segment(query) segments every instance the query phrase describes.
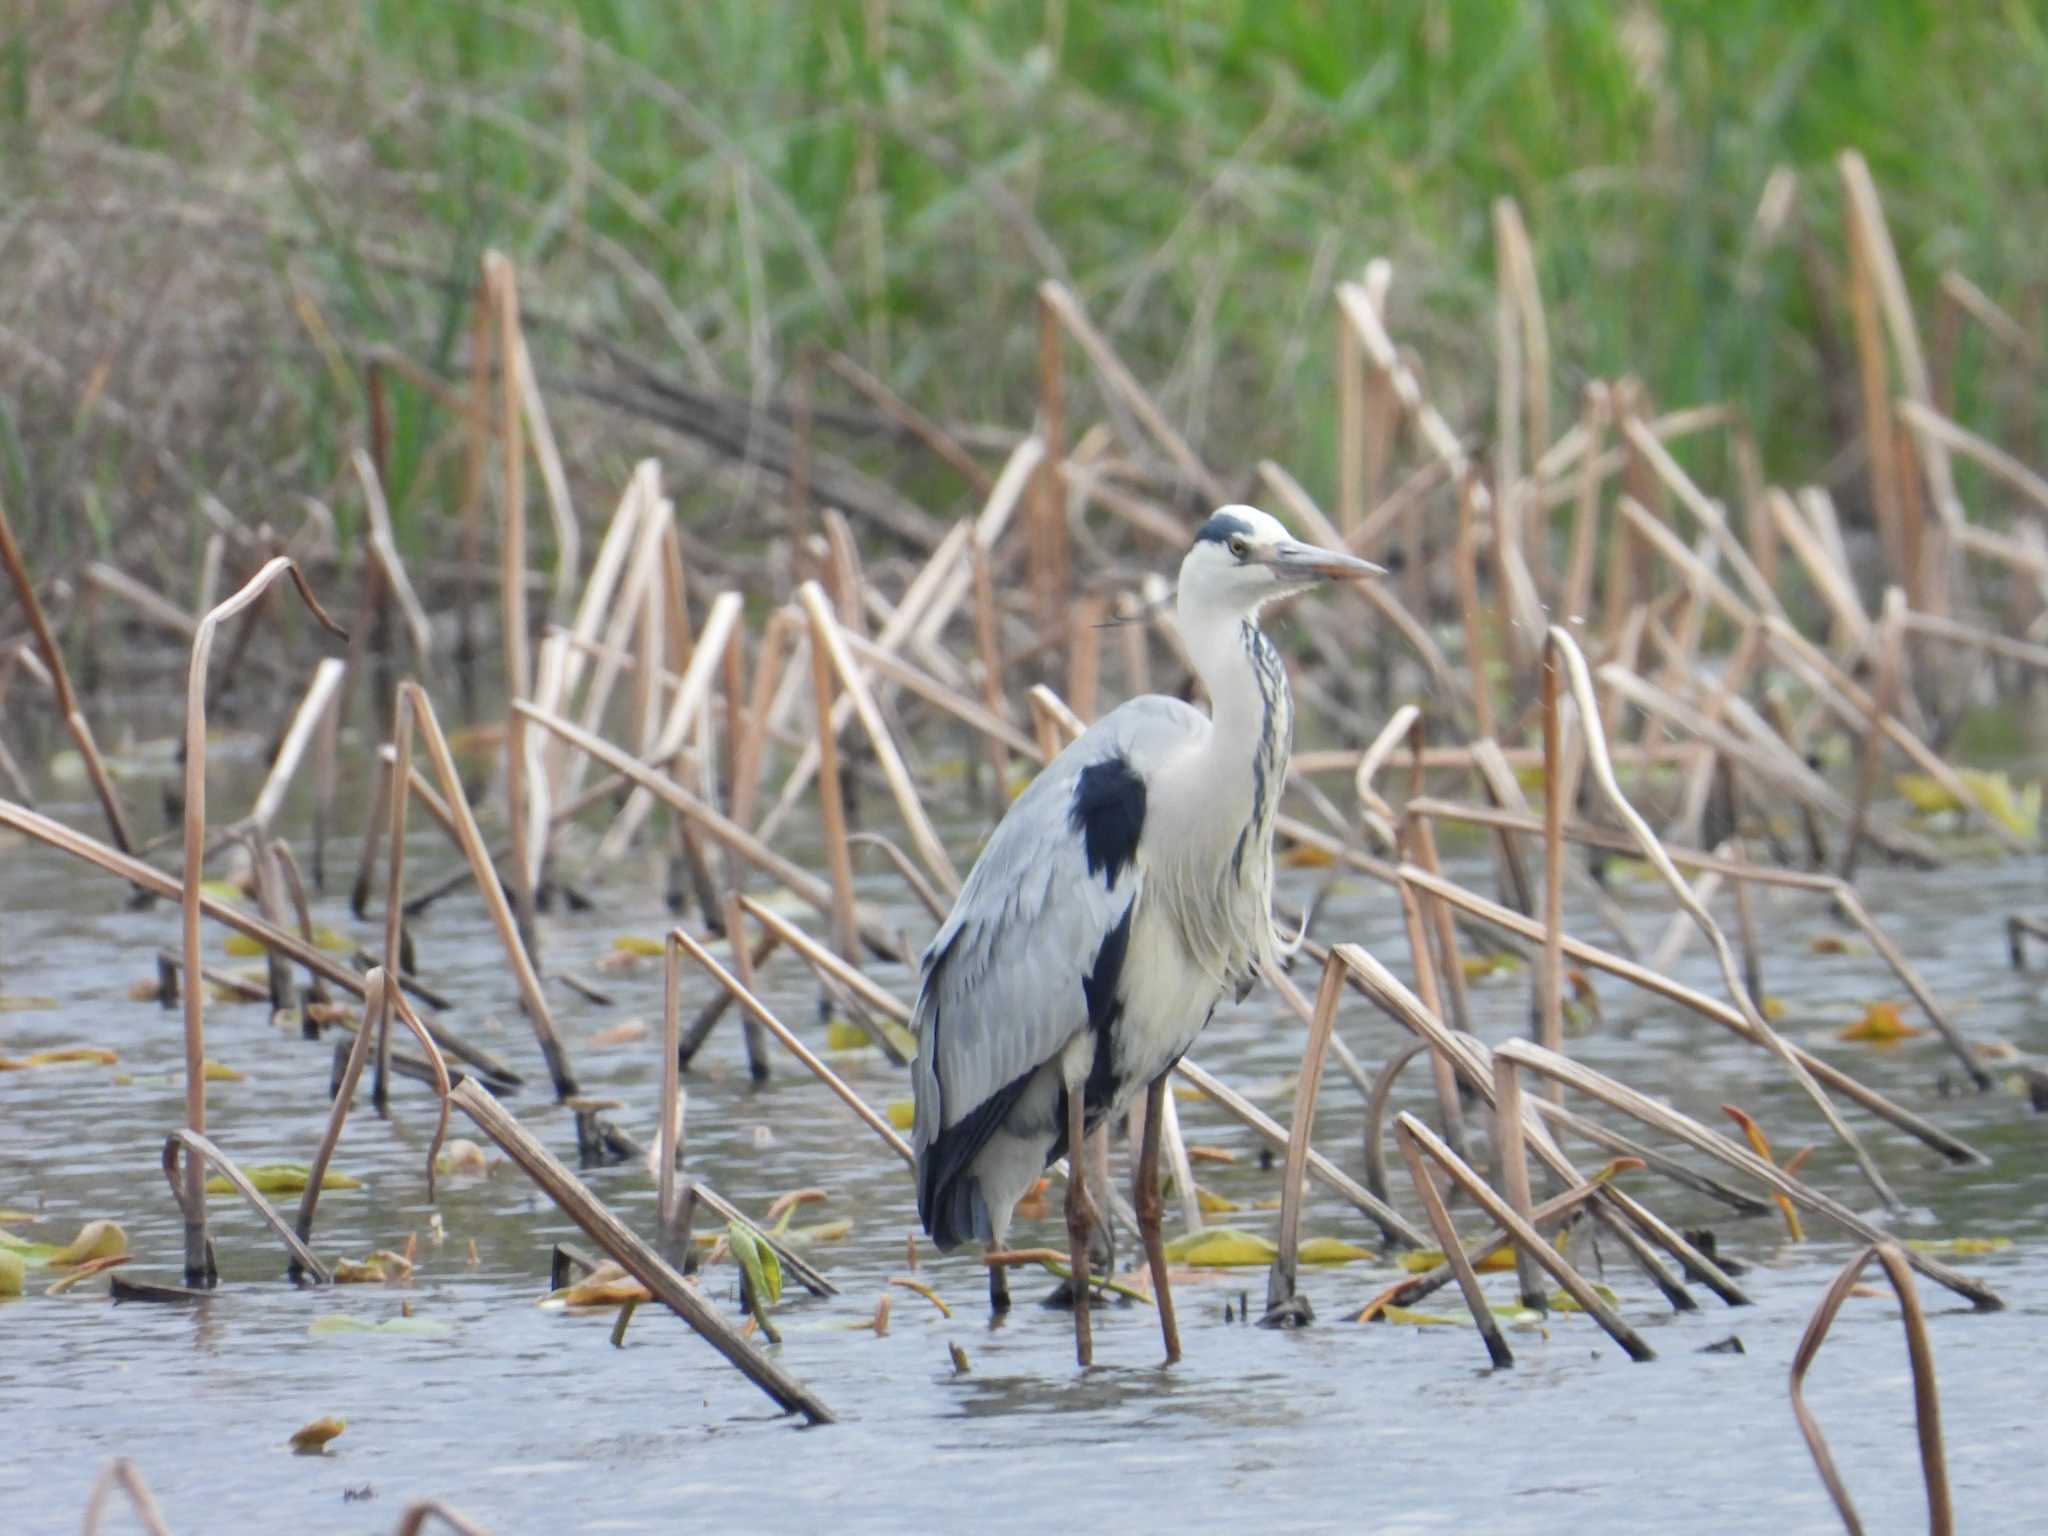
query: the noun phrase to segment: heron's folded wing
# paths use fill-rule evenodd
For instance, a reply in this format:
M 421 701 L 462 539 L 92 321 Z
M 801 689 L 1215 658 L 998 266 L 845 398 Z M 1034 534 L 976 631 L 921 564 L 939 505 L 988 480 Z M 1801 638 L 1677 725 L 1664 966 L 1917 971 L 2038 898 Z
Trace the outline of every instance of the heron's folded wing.
M 1055 1055 L 1089 1021 L 1088 984 L 1111 936 L 1140 897 L 1143 877 L 1134 859 L 1091 868 L 1087 843 L 1072 811 L 1084 771 L 1120 755 L 1142 776 L 1163 752 L 1186 741 L 1204 718 L 1181 702 L 1150 697 L 1128 703 L 1104 718 L 1060 754 L 1011 807 L 978 860 L 951 915 L 926 954 L 924 982 L 915 1012 L 920 1054 L 914 1073 L 919 1143 L 958 1123 L 979 1105 Z

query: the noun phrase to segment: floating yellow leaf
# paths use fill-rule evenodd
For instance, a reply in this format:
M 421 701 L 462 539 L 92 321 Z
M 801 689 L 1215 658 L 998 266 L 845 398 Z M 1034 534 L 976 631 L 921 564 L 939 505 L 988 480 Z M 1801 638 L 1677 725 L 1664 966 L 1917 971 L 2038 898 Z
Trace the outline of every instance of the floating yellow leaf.
M 887 1117 L 892 1126 L 900 1132 L 913 1129 L 915 1118 L 915 1110 L 914 1101 L 909 1099 L 899 1099 L 889 1102 L 886 1108 Z
M 1240 1203 L 1213 1191 L 1197 1183 L 1195 1190 L 1199 1210 L 1205 1215 L 1215 1215 L 1232 1213 L 1241 1209 Z
M 1333 1237 L 1316 1237 L 1300 1241 L 1298 1252 L 1299 1262 L 1307 1264 L 1337 1264 L 1372 1260 L 1376 1257 L 1373 1252 L 1355 1244 Z
M 65 1267 L 81 1264 L 89 1260 L 124 1254 L 127 1250 L 126 1234 L 118 1224 L 110 1220 L 98 1219 L 86 1223 L 72 1242 L 49 1254 L 48 1263 L 54 1267 Z
M 55 1065 L 86 1063 L 108 1065 L 118 1061 L 117 1052 L 107 1048 L 78 1046 L 53 1049 L 33 1053 L 24 1057 L 12 1057 L 0 1055 L 0 1071 L 26 1070 Z
M 1760 1012 L 1767 1021 L 1776 1022 L 1786 1017 L 1788 1009 L 1784 999 L 1774 995 L 1766 995 L 1762 1001 Z
M 614 950 L 641 958 L 661 958 L 664 953 L 664 941 L 639 935 L 626 934 L 615 937 L 613 941 Z
M 409 1278 L 415 1265 L 402 1254 L 387 1249 L 373 1252 L 361 1261 L 339 1259 L 333 1267 L 332 1278 L 336 1284 L 385 1282 Z
M 250 1183 L 263 1195 L 302 1193 L 311 1177 L 308 1165 L 296 1163 L 276 1163 L 251 1166 L 242 1170 Z M 325 1190 L 362 1188 L 362 1181 L 329 1167 L 324 1174 L 321 1187 Z M 223 1174 L 208 1178 L 206 1189 L 209 1194 L 232 1194 L 236 1188 Z
M 1987 1238 L 1960 1237 L 1941 1239 L 1907 1239 L 1907 1246 L 1919 1252 L 1960 1257 L 1975 1257 L 2010 1249 L 2014 1241 L 2009 1237 L 1999 1236 Z
M 653 1298 L 647 1288 L 631 1276 L 616 1261 L 606 1260 L 580 1280 L 543 1298 L 542 1304 L 569 1307 L 595 1307 L 618 1306 L 630 1301 L 649 1301 Z
M 480 1175 L 489 1171 L 485 1152 L 480 1144 L 465 1138 L 455 1138 L 446 1144 L 443 1151 L 436 1159 L 436 1172 L 445 1175 Z
M 0 994 L 0 1013 L 9 1013 L 46 1010 L 58 1007 L 58 1001 L 51 997 L 28 995 L 8 995 Z
M 1446 1263 L 1446 1254 L 1440 1249 L 1427 1248 L 1402 1251 L 1395 1256 L 1395 1264 L 1412 1274 L 1428 1273 Z M 1496 1272 L 1512 1270 L 1516 1266 L 1512 1247 L 1504 1247 L 1476 1263 L 1474 1267 L 1477 1272 Z
M 1885 1045 L 1916 1036 L 1922 1032 L 1902 1019 L 1900 1005 L 1893 1002 L 1878 1002 L 1869 1005 L 1861 1018 L 1838 1032 L 1837 1039 Z
M 26 1265 L 20 1254 L 8 1248 L 0 1247 L 0 1296 L 15 1297 L 22 1295 L 25 1283 Z
M 203 1064 L 204 1079 L 210 1082 L 219 1081 L 239 1082 L 247 1080 L 241 1071 L 219 1061 L 208 1059 Z
M 220 880 L 206 880 L 201 883 L 202 893 L 219 901 L 230 903 L 238 903 L 244 895 L 243 887 L 234 881 Z
M 291 1434 L 289 1445 L 296 1455 L 321 1455 L 325 1446 L 345 1431 L 346 1421 L 339 1417 L 329 1416 L 314 1420 Z
M 1184 1234 L 1165 1244 L 1166 1257 L 1173 1262 L 1199 1268 L 1254 1267 L 1271 1263 L 1277 1255 L 1277 1247 L 1270 1239 L 1232 1227 L 1211 1227 Z
M 38 1219 L 36 1214 L 28 1211 L 10 1208 L 0 1208 L 0 1223 L 9 1223 L 25 1221 L 32 1221 Z
M 1289 869 L 1317 869 L 1330 867 L 1335 864 L 1335 855 L 1321 847 L 1302 842 L 1286 850 L 1277 861 L 1281 867 Z
M 232 932 L 225 937 L 224 945 L 225 953 L 238 957 L 257 957 L 266 953 L 266 946 L 251 936 L 238 932 Z
M 1234 1164 L 1240 1161 L 1238 1153 L 1232 1149 L 1202 1145 L 1189 1145 L 1186 1149 L 1191 1162 L 1201 1162 L 1227 1164 Z
M 594 1047 L 607 1047 L 636 1042 L 646 1037 L 650 1027 L 645 1019 L 634 1018 L 619 1022 L 598 1031 L 590 1037 L 588 1043 Z
M 1811 952 L 1817 955 L 1858 955 L 1868 953 L 1867 947 L 1859 941 L 1837 934 L 1824 933 L 1814 936 L 1810 941 Z
M 854 1050 L 869 1046 L 871 1042 L 867 1032 L 852 1022 L 835 1017 L 828 1022 L 826 1043 L 829 1049 L 836 1051 Z

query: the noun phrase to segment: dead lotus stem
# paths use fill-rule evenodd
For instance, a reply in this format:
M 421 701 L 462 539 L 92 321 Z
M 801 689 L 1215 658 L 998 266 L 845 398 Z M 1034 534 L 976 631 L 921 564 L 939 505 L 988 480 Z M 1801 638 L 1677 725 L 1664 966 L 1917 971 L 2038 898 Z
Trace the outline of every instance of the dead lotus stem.
M 481 894 L 506 951 L 530 1023 L 543 1054 L 559 1099 L 573 1097 L 578 1089 L 566 1053 L 554 1029 L 546 997 L 462 787 L 459 772 L 428 696 L 417 683 L 409 680 L 398 689 L 396 735 L 417 727 L 449 806 L 455 830 Z M 402 835 L 410 774 L 402 772 L 395 775 L 392 821 L 394 843 Z
M 99 1536 L 105 1520 L 108 1501 L 117 1490 L 126 1495 L 134 1514 L 147 1536 L 172 1536 L 160 1507 L 135 1463 L 127 1457 L 115 1457 L 103 1467 L 89 1495 L 82 1528 L 83 1536 Z
M 528 646 L 525 581 L 527 564 L 523 437 L 518 359 L 521 351 L 516 280 L 511 263 L 500 252 L 488 251 L 483 258 L 484 284 L 495 309 L 501 390 L 500 410 L 502 457 L 501 615 L 505 687 L 514 702 L 530 696 L 532 680 Z M 511 864 L 514 917 L 523 952 L 534 921 L 531 851 L 528 845 L 525 739 L 519 716 L 508 717 L 505 735 L 506 791 L 513 850 Z
M 459 1511 L 439 1500 L 425 1499 L 410 1503 L 403 1510 L 391 1536 L 420 1536 L 430 1520 L 439 1520 L 458 1536 L 492 1536 L 491 1532 Z
M 1351 983 L 1412 1033 L 1428 1041 L 1441 1059 L 1456 1065 L 1460 1077 L 1490 1106 L 1495 1098 L 1494 1072 L 1486 1048 L 1470 1035 L 1450 1032 L 1439 1016 L 1420 1002 L 1382 963 L 1355 944 L 1343 944 L 1332 950 L 1349 966 Z M 1749 1299 L 1719 1267 L 1651 1211 L 1616 1188 L 1605 1187 L 1596 1212 L 1677 1310 L 1692 1310 L 1696 1304 L 1664 1268 L 1647 1244 L 1653 1242 L 1673 1255 L 1691 1275 L 1710 1288 L 1729 1305 L 1746 1305 Z M 1530 1131 L 1526 1142 L 1559 1180 L 1572 1187 L 1588 1183 L 1542 1126 L 1524 1121 Z
M 1317 997 L 1309 1023 L 1290 1124 L 1282 1189 L 1282 1203 L 1277 1255 L 1269 1272 L 1267 1314 L 1297 1302 L 1297 1259 L 1307 1155 L 1325 1059 L 1343 989 L 1342 963 L 1333 957 L 1326 960 Z
M 119 796 L 98 749 L 90 727 L 76 697 L 69 674 L 17 542 L 4 502 L 0 502 L 0 563 L 4 563 L 29 622 L 68 732 L 78 747 L 104 811 L 114 843 L 126 854 L 135 848 Z
M 1515 1362 L 1478 1280 L 1472 1263 L 1465 1253 L 1442 1196 L 1422 1160 L 1420 1142 L 1413 1129 L 1420 1123 L 1405 1113 L 1396 1120 L 1395 1140 L 1410 1174 L 1411 1181 L 1467 1305 L 1494 1368 L 1511 1368 Z
M 364 1013 L 335 1092 L 327 1127 L 310 1165 L 295 1227 L 300 1242 L 309 1244 L 324 1177 L 351 1108 L 353 1097 L 364 1069 L 372 1036 L 385 1037 L 387 1011 L 395 1007 L 421 1044 L 433 1073 L 441 1112 L 426 1158 L 426 1196 L 431 1203 L 436 1195 L 436 1162 L 448 1129 L 450 1081 L 445 1061 L 432 1036 L 390 983 L 384 967 L 375 967 L 365 977 L 367 989 Z M 291 1277 L 296 1279 L 300 1263 L 294 1258 Z
M 315 1284 L 330 1284 L 331 1274 L 247 1177 L 231 1158 L 202 1134 L 183 1128 L 167 1135 L 162 1154 L 162 1169 L 175 1197 L 182 1203 L 190 1198 L 189 1169 L 198 1168 L 199 1199 L 205 1199 L 204 1166 L 210 1164 L 221 1172 L 280 1238 L 291 1257 L 294 1268 L 309 1274 Z M 211 1238 L 204 1235 L 204 1219 L 200 1218 L 202 1267 L 195 1276 L 188 1257 L 187 1285 L 214 1285 L 218 1279 Z M 189 1210 L 185 1214 L 188 1231 L 194 1223 Z M 179 1163 L 181 1151 L 186 1172 L 181 1174 Z
M 742 909 L 782 942 L 796 951 L 822 976 L 830 978 L 843 986 L 864 1004 L 903 1024 L 909 1024 L 912 1011 L 901 1000 L 868 977 L 865 972 L 813 940 L 799 928 L 765 905 L 750 897 L 742 896 L 738 900 Z
M 1839 1202 L 1792 1177 L 1729 1138 L 1712 1133 L 1690 1117 L 1651 1100 L 1611 1078 L 1524 1040 L 1510 1040 L 1496 1048 L 1495 1056 L 1508 1055 L 1517 1065 L 1552 1077 L 1648 1125 L 1654 1126 L 1781 1194 L 1810 1213 L 1826 1219 L 1870 1244 L 1893 1242 L 1893 1238 Z M 1906 1257 L 1916 1270 L 1967 1299 L 1980 1310 L 2002 1310 L 2003 1302 L 1988 1286 L 1914 1249 Z
M 1641 965 L 1567 934 L 1561 947 L 1574 962 L 1608 972 L 1632 984 L 1676 1002 L 1756 1043 L 1742 1010 L 1690 988 Z M 1907 1110 L 1845 1072 L 1795 1046 L 1803 1065 L 1833 1091 L 1840 1092 L 1956 1163 L 1983 1163 L 1985 1156 L 1943 1128 Z M 1401 867 L 1402 879 L 1432 892 L 1485 922 L 1538 943 L 1543 936 L 1540 924 L 1412 864 Z
M 182 950 L 188 983 L 185 989 L 186 1130 L 203 1139 L 205 1128 L 204 1014 L 205 988 L 190 983 L 202 970 L 200 933 L 202 861 L 206 840 L 206 695 L 208 667 L 214 636 L 221 624 L 255 604 L 281 576 L 289 575 L 315 619 L 332 633 L 342 633 L 317 602 L 297 566 L 289 557 L 279 556 L 267 561 L 240 591 L 211 610 L 197 625 L 189 663 L 186 699 L 182 892 Z M 186 1280 L 191 1286 L 210 1282 L 203 1171 L 195 1158 L 188 1161 L 184 1202 Z
M 833 1415 L 821 1399 L 774 1360 L 751 1345 L 709 1299 L 691 1285 L 621 1221 L 475 1080 L 465 1077 L 449 1096 L 532 1180 L 614 1260 L 687 1323 L 754 1384 L 786 1410 L 800 1412 L 813 1423 L 832 1422 Z
M 885 1142 L 909 1166 L 915 1167 L 915 1155 L 887 1119 L 868 1106 L 858 1093 L 803 1044 L 760 999 L 711 955 L 709 951 L 683 929 L 670 929 L 668 943 L 680 946 L 733 997 L 743 1010 L 771 1032 L 787 1049 Z
M 672 942 L 664 943 L 663 1059 L 660 1115 L 656 1138 L 658 1227 L 664 1243 L 675 1242 L 678 1211 L 676 1172 L 682 1151 L 683 1092 L 681 1082 L 680 1031 L 681 983 L 679 946 Z
M 1843 1121 L 1824 1090 L 1797 1055 L 1768 1024 L 1743 983 L 1733 952 L 1718 924 L 1696 898 L 1649 827 L 1622 792 L 1606 754 L 1604 733 L 1584 658 L 1566 630 L 1553 626 L 1545 653 L 1563 657 L 1587 742 L 1588 762 L 1611 810 L 1635 836 L 1641 851 L 1658 872 L 1677 901 L 1695 921 L 1713 949 L 1731 1000 L 1749 1023 L 1751 1034 L 1778 1057 L 1854 1156 L 1871 1188 L 1887 1206 L 1897 1209 L 1898 1201 L 1855 1133 Z

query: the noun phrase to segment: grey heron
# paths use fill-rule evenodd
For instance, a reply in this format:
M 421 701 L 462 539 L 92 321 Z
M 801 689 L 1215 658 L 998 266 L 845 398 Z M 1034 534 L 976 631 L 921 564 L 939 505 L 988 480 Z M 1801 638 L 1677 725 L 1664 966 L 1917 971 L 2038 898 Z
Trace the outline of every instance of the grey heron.
M 1273 823 L 1292 744 L 1292 705 L 1283 661 L 1257 624 L 1265 604 L 1326 580 L 1379 574 L 1377 565 L 1295 541 L 1275 518 L 1247 505 L 1223 506 L 1200 527 L 1179 571 L 1174 617 L 1213 714 L 1171 697 L 1139 696 L 1110 711 L 1059 753 L 1012 804 L 981 852 L 950 915 L 924 953 L 915 1015 L 914 1127 L 919 1217 L 942 1252 L 973 1239 L 1001 1250 L 1017 1202 L 1051 1163 L 1070 1152 L 1066 1208 L 1078 1361 L 1091 1364 L 1088 1238 L 1101 1218 L 1086 1186 L 1086 1133 L 1129 1109 L 1142 1091 L 1148 1103 L 1134 1197 L 1170 1364 L 1180 1354 L 1160 1234 L 1159 1137 L 1166 1078 L 1228 992 L 1242 997 L 1278 947 L 1270 916 Z M 1008 1305 L 1002 1269 L 991 1268 L 991 1304 Z

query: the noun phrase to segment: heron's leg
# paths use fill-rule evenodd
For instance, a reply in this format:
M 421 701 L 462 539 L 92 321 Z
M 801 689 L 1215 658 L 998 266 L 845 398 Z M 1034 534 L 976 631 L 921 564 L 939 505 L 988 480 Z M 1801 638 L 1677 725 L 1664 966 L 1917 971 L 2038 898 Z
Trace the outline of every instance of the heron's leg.
M 1163 1202 L 1160 1189 L 1159 1166 L 1167 1075 L 1163 1073 L 1148 1086 L 1145 1108 L 1145 1124 L 1135 1180 L 1134 1200 L 1141 1238 L 1149 1265 L 1155 1302 L 1163 1333 L 1166 1364 L 1176 1363 L 1182 1358 L 1161 1230 Z
M 1089 1249 L 1091 1229 L 1100 1218 L 1087 1191 L 1086 1165 L 1085 1096 L 1077 1085 L 1067 1093 L 1069 1170 L 1065 1212 L 1069 1238 L 1077 1363 L 1084 1368 L 1092 1365 L 1092 1331 L 1090 1317 L 1090 1292 Z
M 1119 1220 L 1111 1190 L 1109 1122 L 1105 1119 L 1090 1136 L 1087 1146 L 1089 1189 L 1105 1192 L 1098 1220 L 1091 1238 L 1091 1266 L 1108 1277 L 1116 1275 L 1115 1234 Z
M 990 1265 L 989 1270 L 989 1297 L 991 1312 L 998 1316 L 1008 1311 L 1012 1305 L 1008 1283 L 1008 1268 L 1004 1265 Z M 1002 1243 L 992 1243 L 989 1250 L 993 1252 L 1002 1247 Z

